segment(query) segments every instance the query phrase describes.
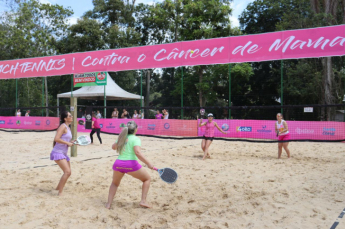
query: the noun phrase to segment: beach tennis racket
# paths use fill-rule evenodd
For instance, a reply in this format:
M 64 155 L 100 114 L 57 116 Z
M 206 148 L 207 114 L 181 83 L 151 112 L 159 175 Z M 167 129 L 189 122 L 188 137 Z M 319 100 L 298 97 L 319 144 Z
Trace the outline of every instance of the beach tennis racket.
M 278 138 L 279 132 L 279 131 L 276 131 L 276 135 Z
M 178 177 L 178 175 L 176 171 L 170 168 L 168 168 L 158 169 L 154 167 L 153 169 L 157 171 L 158 172 L 161 179 L 165 182 L 171 184 L 175 182 L 176 182 L 176 181 Z
M 205 109 L 200 109 L 201 118 L 202 117 L 203 117 L 205 113 Z
M 81 135 L 83 136 L 79 136 L 74 143 L 74 144 L 84 146 L 88 145 L 92 142 L 91 141 L 90 137 L 86 135 Z

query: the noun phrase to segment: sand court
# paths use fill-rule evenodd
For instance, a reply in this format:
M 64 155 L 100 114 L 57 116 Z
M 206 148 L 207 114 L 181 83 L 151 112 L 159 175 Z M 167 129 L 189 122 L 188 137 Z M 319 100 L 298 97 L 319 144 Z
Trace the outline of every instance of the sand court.
M 78 148 L 78 157 L 71 159 L 72 174 L 65 187 L 63 197 L 58 197 L 55 188 L 62 174 L 60 169 L 49 157 L 55 132 L 0 132 L 0 183 L 0 228 L 330 228 L 345 206 L 344 195 L 345 188 L 344 175 L 345 143 L 335 143 L 292 142 L 289 146 L 292 158 L 288 160 L 284 151 L 281 160 L 277 159 L 277 143 L 264 143 L 230 142 L 215 140 L 210 147 L 211 159 L 201 160 L 203 154 L 200 146 L 201 140 L 170 140 L 142 137 L 142 151 L 157 168 L 170 167 L 178 172 L 179 178 L 175 184 L 170 185 L 163 182 L 156 171 L 148 170 L 152 180 L 147 202 L 153 205 L 152 210 L 139 207 L 141 192 L 141 182 L 127 175 L 123 178 L 110 210 L 104 209 L 112 176 L 112 166 L 118 153 L 110 148 L 117 136 L 101 134 L 103 144 L 99 145 L 97 137 L 93 145 Z M 337 228 L 345 228 L 345 221 L 340 220 Z

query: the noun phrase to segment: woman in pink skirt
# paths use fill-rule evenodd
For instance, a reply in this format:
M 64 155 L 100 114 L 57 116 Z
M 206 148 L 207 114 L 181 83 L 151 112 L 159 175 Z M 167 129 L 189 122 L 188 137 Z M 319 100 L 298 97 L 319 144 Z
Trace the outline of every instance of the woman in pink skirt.
M 204 153 L 203 160 L 206 158 L 211 158 L 210 155 L 208 151 L 211 144 L 214 138 L 214 131 L 216 127 L 218 130 L 224 134 L 226 134 L 218 125 L 217 123 L 213 121 L 213 115 L 214 114 L 210 113 L 208 115 L 208 121 L 206 122 L 202 122 L 202 118 L 200 121 L 199 127 L 204 126 L 206 127 L 205 133 L 202 140 L 201 147 Z
M 275 124 L 275 130 L 278 135 L 278 159 L 282 158 L 281 157 L 283 147 L 286 152 L 289 159 L 290 157 L 290 152 L 288 148 L 288 144 L 289 144 L 288 140 L 290 140 L 290 134 L 289 134 L 287 122 L 284 120 L 283 119 L 283 115 L 280 113 L 278 113 L 277 116 L 277 121 Z

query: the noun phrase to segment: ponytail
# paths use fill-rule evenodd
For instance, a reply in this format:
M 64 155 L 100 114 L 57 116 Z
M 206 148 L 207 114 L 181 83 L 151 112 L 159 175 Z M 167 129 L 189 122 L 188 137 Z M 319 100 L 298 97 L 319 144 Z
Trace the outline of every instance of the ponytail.
M 127 140 L 128 132 L 128 127 L 124 127 L 120 134 L 118 138 L 117 147 L 117 151 L 121 156 L 121 153 L 124 147 Z

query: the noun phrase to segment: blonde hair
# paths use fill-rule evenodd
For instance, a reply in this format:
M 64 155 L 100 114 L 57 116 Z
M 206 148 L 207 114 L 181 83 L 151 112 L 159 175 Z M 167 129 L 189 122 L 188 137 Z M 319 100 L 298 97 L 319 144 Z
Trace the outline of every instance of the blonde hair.
M 136 129 L 137 129 L 137 124 L 133 121 L 129 121 L 126 126 L 127 127 L 124 127 L 120 134 L 118 138 L 117 145 L 117 151 L 121 156 L 121 154 L 124 149 L 125 143 L 126 145 L 127 138 L 129 134 L 134 134 Z

